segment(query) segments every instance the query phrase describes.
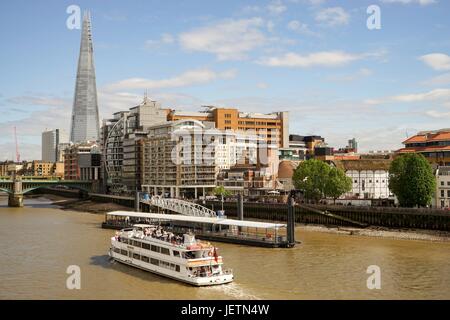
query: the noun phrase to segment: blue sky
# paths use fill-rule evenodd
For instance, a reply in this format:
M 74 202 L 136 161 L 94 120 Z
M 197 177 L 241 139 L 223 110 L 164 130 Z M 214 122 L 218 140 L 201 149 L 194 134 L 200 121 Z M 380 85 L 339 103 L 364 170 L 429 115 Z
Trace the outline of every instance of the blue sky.
M 14 156 L 13 127 L 17 127 L 22 159 L 40 159 L 40 133 L 46 128 L 69 129 L 81 30 L 69 30 L 66 25 L 68 5 L 77 5 L 83 10 L 90 9 L 92 16 L 94 49 L 101 118 L 109 118 L 113 112 L 131 107 L 139 103 L 146 88 L 152 98 L 173 109 L 199 110 L 202 105 L 228 106 L 255 112 L 290 111 L 290 132 L 298 134 L 318 134 L 324 136 L 329 144 L 336 147 L 344 147 L 348 139 L 355 137 L 362 151 L 399 148 L 406 136 L 422 130 L 450 127 L 450 2 L 442 0 L 366 0 L 343 1 L 321 0 L 215 1 L 25 1 L 1 1 L 0 8 L 1 37 L 0 64 L 0 160 L 10 159 Z M 366 25 L 368 5 L 378 5 L 381 10 L 381 30 L 369 30 Z

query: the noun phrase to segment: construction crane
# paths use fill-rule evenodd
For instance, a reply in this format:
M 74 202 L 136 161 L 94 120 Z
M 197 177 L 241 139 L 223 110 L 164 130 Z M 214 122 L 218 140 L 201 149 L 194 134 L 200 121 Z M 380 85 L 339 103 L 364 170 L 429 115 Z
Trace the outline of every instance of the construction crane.
M 16 128 L 14 125 L 14 133 L 15 141 L 16 157 L 16 162 L 19 163 L 20 161 L 20 155 L 19 151 L 17 137 Z

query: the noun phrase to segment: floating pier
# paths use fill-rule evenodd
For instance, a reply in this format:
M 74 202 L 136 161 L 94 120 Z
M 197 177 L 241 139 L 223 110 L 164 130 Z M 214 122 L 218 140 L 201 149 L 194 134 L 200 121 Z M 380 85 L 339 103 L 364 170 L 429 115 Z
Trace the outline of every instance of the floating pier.
M 211 217 L 193 216 L 178 214 L 144 213 L 139 212 L 115 211 L 106 214 L 104 223 L 102 225 L 103 228 L 118 229 L 126 228 L 139 223 L 164 225 L 166 227 L 178 232 L 193 232 L 198 238 L 213 241 L 274 248 L 287 247 L 292 247 L 296 244 L 292 233 L 287 230 L 287 225 L 283 224 L 241 220 L 229 219 L 222 217 Z

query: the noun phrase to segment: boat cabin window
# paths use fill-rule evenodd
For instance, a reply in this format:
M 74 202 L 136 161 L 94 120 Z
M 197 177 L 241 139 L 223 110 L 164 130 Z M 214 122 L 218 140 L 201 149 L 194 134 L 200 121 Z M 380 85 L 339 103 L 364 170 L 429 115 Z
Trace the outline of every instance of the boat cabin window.
M 159 260 L 152 258 L 151 257 L 150 262 L 151 264 L 155 265 L 159 265 Z
M 174 269 L 178 272 L 180 272 L 180 266 L 178 265 L 176 265 L 176 269 Z
M 114 252 L 117 253 L 121 254 L 120 253 L 120 249 L 118 248 L 114 248 Z
M 133 246 L 140 247 L 141 247 L 141 242 L 137 241 L 133 241 Z
M 171 255 L 170 254 L 170 250 L 167 248 L 161 247 L 161 254 Z
M 142 243 L 142 248 L 145 249 L 150 250 L 150 244 L 146 243 Z
M 121 252 L 120 253 L 125 256 L 129 255 L 128 254 L 127 250 L 121 250 Z
M 149 257 L 145 256 L 141 256 L 141 260 L 148 263 L 149 261 Z
M 151 245 L 151 251 L 158 252 L 159 254 L 160 250 L 160 247 L 153 245 Z
M 173 252 L 173 256 L 178 257 L 180 257 L 180 252 L 175 250 Z
M 184 254 L 184 258 L 187 259 L 194 259 L 196 257 L 195 252 L 190 251 L 186 251 Z
M 135 259 L 141 260 L 140 259 L 140 255 L 135 253 L 133 255 L 134 260 Z

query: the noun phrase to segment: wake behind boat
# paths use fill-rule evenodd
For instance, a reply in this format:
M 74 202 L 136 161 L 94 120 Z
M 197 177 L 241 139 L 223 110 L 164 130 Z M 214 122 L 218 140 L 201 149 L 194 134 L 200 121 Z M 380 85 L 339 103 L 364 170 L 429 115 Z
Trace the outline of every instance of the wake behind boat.
M 161 226 L 146 224 L 136 224 L 131 228 L 123 229 L 111 238 L 111 246 L 109 254 L 114 260 L 148 271 L 193 285 L 198 286 L 203 286 L 223 284 L 232 282 L 234 277 L 231 270 L 223 270 L 223 258 L 218 255 L 217 249 L 209 243 L 203 242 L 196 240 L 194 235 L 190 234 L 175 234 L 164 230 Z

